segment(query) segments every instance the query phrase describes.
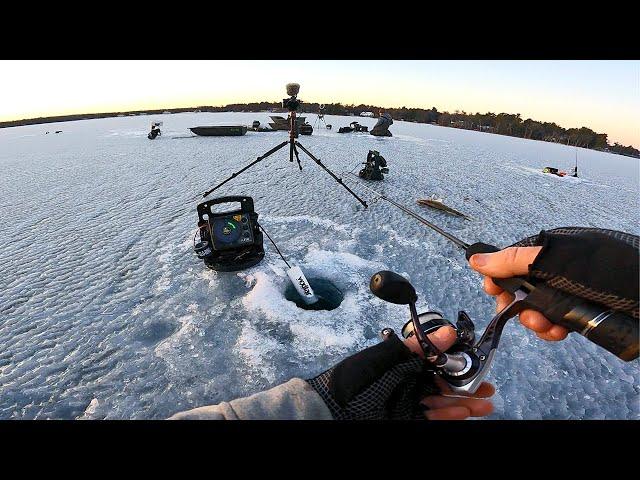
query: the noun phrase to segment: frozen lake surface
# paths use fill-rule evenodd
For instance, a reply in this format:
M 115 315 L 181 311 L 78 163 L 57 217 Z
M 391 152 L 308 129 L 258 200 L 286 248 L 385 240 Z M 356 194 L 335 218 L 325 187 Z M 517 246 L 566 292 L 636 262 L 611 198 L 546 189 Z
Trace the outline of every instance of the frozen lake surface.
M 387 325 L 398 331 L 409 315 L 407 307 L 380 302 L 368 292 L 369 276 L 384 268 L 409 276 L 419 295 L 418 310 L 436 309 L 454 321 L 458 309 L 466 309 L 481 331 L 494 313 L 494 302 L 482 292 L 480 276 L 471 270 L 457 247 L 383 201 L 366 210 L 304 154 L 302 172 L 289 162 L 286 148 L 230 182 L 212 196 L 252 195 L 262 223 L 291 262 L 300 265 L 308 275 L 331 279 L 346 295 L 340 307 L 332 311 L 303 311 L 283 297 L 288 280 L 279 257 L 265 238 L 265 261 L 239 274 L 208 271 L 192 251 L 200 194 L 285 139 L 288 133 L 249 133 L 242 137 L 190 137 L 188 127 L 226 122 L 268 122 L 268 113 L 192 113 L 100 119 L 0 129 L 0 418 L 160 419 L 182 410 L 251 394 L 296 376 L 308 379 L 357 351 L 378 341 L 377 333 Z M 372 128 L 376 119 L 326 116 L 334 130 L 319 130 L 299 140 L 336 173 L 358 167 L 371 148 L 380 151 L 389 163 L 390 175 L 372 187 L 403 203 L 468 242 L 480 240 L 503 247 L 543 229 L 572 225 L 610 228 L 638 234 L 639 160 L 578 148 L 580 179 L 561 178 L 539 172 L 546 164 L 570 170 L 576 150 L 566 146 L 455 129 L 396 121 L 391 127 L 394 138 L 378 138 L 365 134 L 337 134 L 337 128 L 355 120 Z M 514 320 L 506 328 L 489 379 L 497 386 L 495 419 L 638 419 L 640 414 L 638 361 L 627 364 L 575 334 L 559 344 L 542 341 Z M 415 205 L 416 200 L 434 193 L 474 219 L 467 221 Z M 151 142 L 146 137 L 152 120 L 163 120 L 162 136 Z

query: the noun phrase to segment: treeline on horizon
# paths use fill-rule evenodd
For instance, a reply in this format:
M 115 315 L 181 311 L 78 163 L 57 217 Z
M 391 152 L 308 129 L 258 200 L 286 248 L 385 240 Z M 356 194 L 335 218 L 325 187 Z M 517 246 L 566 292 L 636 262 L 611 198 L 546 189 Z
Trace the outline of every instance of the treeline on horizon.
M 467 113 L 463 111 L 447 112 L 440 112 L 434 107 L 430 109 L 414 108 L 387 108 L 370 105 L 344 105 L 340 103 L 324 104 L 324 114 L 331 115 L 357 116 L 362 112 L 372 112 L 377 115 L 381 112 L 387 112 L 396 120 L 452 127 L 557 143 L 603 151 L 640 158 L 640 151 L 632 146 L 625 146 L 616 142 L 610 145 L 606 133 L 598 133 L 586 127 L 565 129 L 553 122 L 539 122 L 529 118 L 523 120 L 519 114 L 497 113 Z M 103 113 L 79 114 L 51 117 L 46 117 L 0 122 L 0 128 L 47 123 L 131 115 L 194 112 L 258 112 L 269 111 L 273 113 L 286 113 L 279 102 L 264 102 L 258 102 L 229 104 L 224 106 L 205 106 Z M 320 104 L 304 102 L 301 108 L 302 113 L 319 113 Z
M 545 141 L 586 148 L 640 158 L 640 151 L 632 146 L 625 146 L 616 142 L 610 145 L 606 133 L 598 133 L 586 127 L 566 129 L 552 122 L 539 122 L 529 118 L 523 120 L 519 114 L 495 113 L 467 113 L 463 111 L 447 112 L 440 112 L 434 107 L 430 109 L 414 108 L 387 108 L 370 105 L 344 105 L 336 103 L 334 104 L 325 104 L 323 112 L 328 115 L 358 115 L 362 112 L 372 112 L 376 115 L 381 112 L 386 112 L 396 120 L 420 123 L 427 123 L 450 127 L 474 130 L 535 140 Z M 267 102 L 257 102 L 244 104 L 232 104 L 213 111 L 261 111 L 265 110 L 284 111 L 279 103 Z M 319 113 L 319 103 L 302 103 L 302 110 L 307 113 Z

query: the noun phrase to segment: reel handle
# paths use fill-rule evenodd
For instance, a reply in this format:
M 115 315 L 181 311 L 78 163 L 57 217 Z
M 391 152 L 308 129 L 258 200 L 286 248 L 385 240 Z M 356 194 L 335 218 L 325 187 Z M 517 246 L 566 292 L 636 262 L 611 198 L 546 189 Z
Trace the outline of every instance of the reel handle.
M 423 351 L 426 358 L 430 358 L 436 365 L 446 362 L 446 357 L 429 339 L 422 331 L 415 304 L 417 300 L 417 294 L 412 284 L 404 277 L 392 271 L 380 271 L 373 275 L 370 280 L 370 289 L 372 293 L 382 300 L 392 303 L 409 305 L 415 335 Z
M 418 298 L 415 290 L 412 284 L 404 277 L 392 271 L 380 271 L 373 275 L 370 280 L 370 291 L 379 298 L 385 301 L 396 304 L 408 305 L 415 304 Z

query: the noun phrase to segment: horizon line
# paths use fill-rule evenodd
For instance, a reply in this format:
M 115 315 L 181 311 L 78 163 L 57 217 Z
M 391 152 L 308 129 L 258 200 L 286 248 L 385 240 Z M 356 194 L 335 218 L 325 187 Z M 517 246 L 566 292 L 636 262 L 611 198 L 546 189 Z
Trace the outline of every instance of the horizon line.
M 52 119 L 72 116 L 129 113 L 143 113 L 155 110 L 169 110 L 186 109 L 206 107 L 220 108 L 227 107 L 231 105 L 246 105 L 250 103 L 273 103 L 277 104 L 281 101 L 255 100 L 256 101 L 244 102 L 228 103 L 224 105 L 206 105 L 171 107 L 163 107 L 140 109 L 91 112 L 80 113 L 76 112 L 72 113 L 55 115 L 33 117 L 0 121 L 0 128 L 10 128 L 24 125 L 5 126 L 4 123 L 21 122 L 42 119 Z M 341 105 L 348 107 L 365 106 L 383 110 L 392 109 L 407 109 L 430 110 L 435 108 L 439 113 L 444 113 L 455 114 L 455 111 L 462 112 L 467 115 L 474 114 L 465 110 L 457 109 L 452 113 L 446 110 L 440 111 L 434 105 L 430 108 L 418 107 L 384 107 L 382 106 L 339 102 L 333 103 L 309 102 L 303 102 L 303 104 Z M 566 130 L 571 129 L 587 128 L 598 134 L 606 134 L 609 143 L 609 134 L 605 132 L 600 133 L 584 125 L 580 126 L 565 127 L 553 121 L 547 121 L 537 120 L 529 117 L 522 120 L 529 119 L 536 122 L 543 123 L 552 123 Z M 517 113 L 502 112 L 496 113 L 488 111 L 484 114 L 492 113 L 495 115 L 503 114 L 512 115 L 521 115 Z M 626 146 L 636 148 L 635 145 L 630 144 Z M 203 113 L 218 113 L 216 112 L 200 112 Z M 620 145 L 625 146 L 624 144 L 614 141 Z M 475 114 L 482 114 L 480 111 Z M 284 111 L 286 108 L 281 107 Z M 398 119 L 393 120 L 404 121 Z M 34 122 L 32 125 L 38 124 Z

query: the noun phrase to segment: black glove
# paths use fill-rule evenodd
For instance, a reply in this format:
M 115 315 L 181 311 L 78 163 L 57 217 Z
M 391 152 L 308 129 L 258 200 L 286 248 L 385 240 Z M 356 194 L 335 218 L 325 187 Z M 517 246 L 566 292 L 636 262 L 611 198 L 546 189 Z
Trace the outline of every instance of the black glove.
M 423 412 L 427 408 L 420 404 L 421 399 L 428 395 L 440 393 L 434 381 L 434 373 L 422 358 L 410 351 L 391 329 L 384 329 L 383 334 L 383 342 L 352 355 L 318 376 L 307 381 L 318 393 L 327 405 L 336 420 L 354 420 L 407 419 L 424 418 Z
M 617 231 L 593 228 L 573 227 L 563 227 L 541 232 L 518 242 L 512 246 L 544 246 L 529 269 L 529 277 L 543 280 L 551 287 L 625 313 L 637 319 L 639 318 L 639 254 L 640 240 L 638 236 Z

